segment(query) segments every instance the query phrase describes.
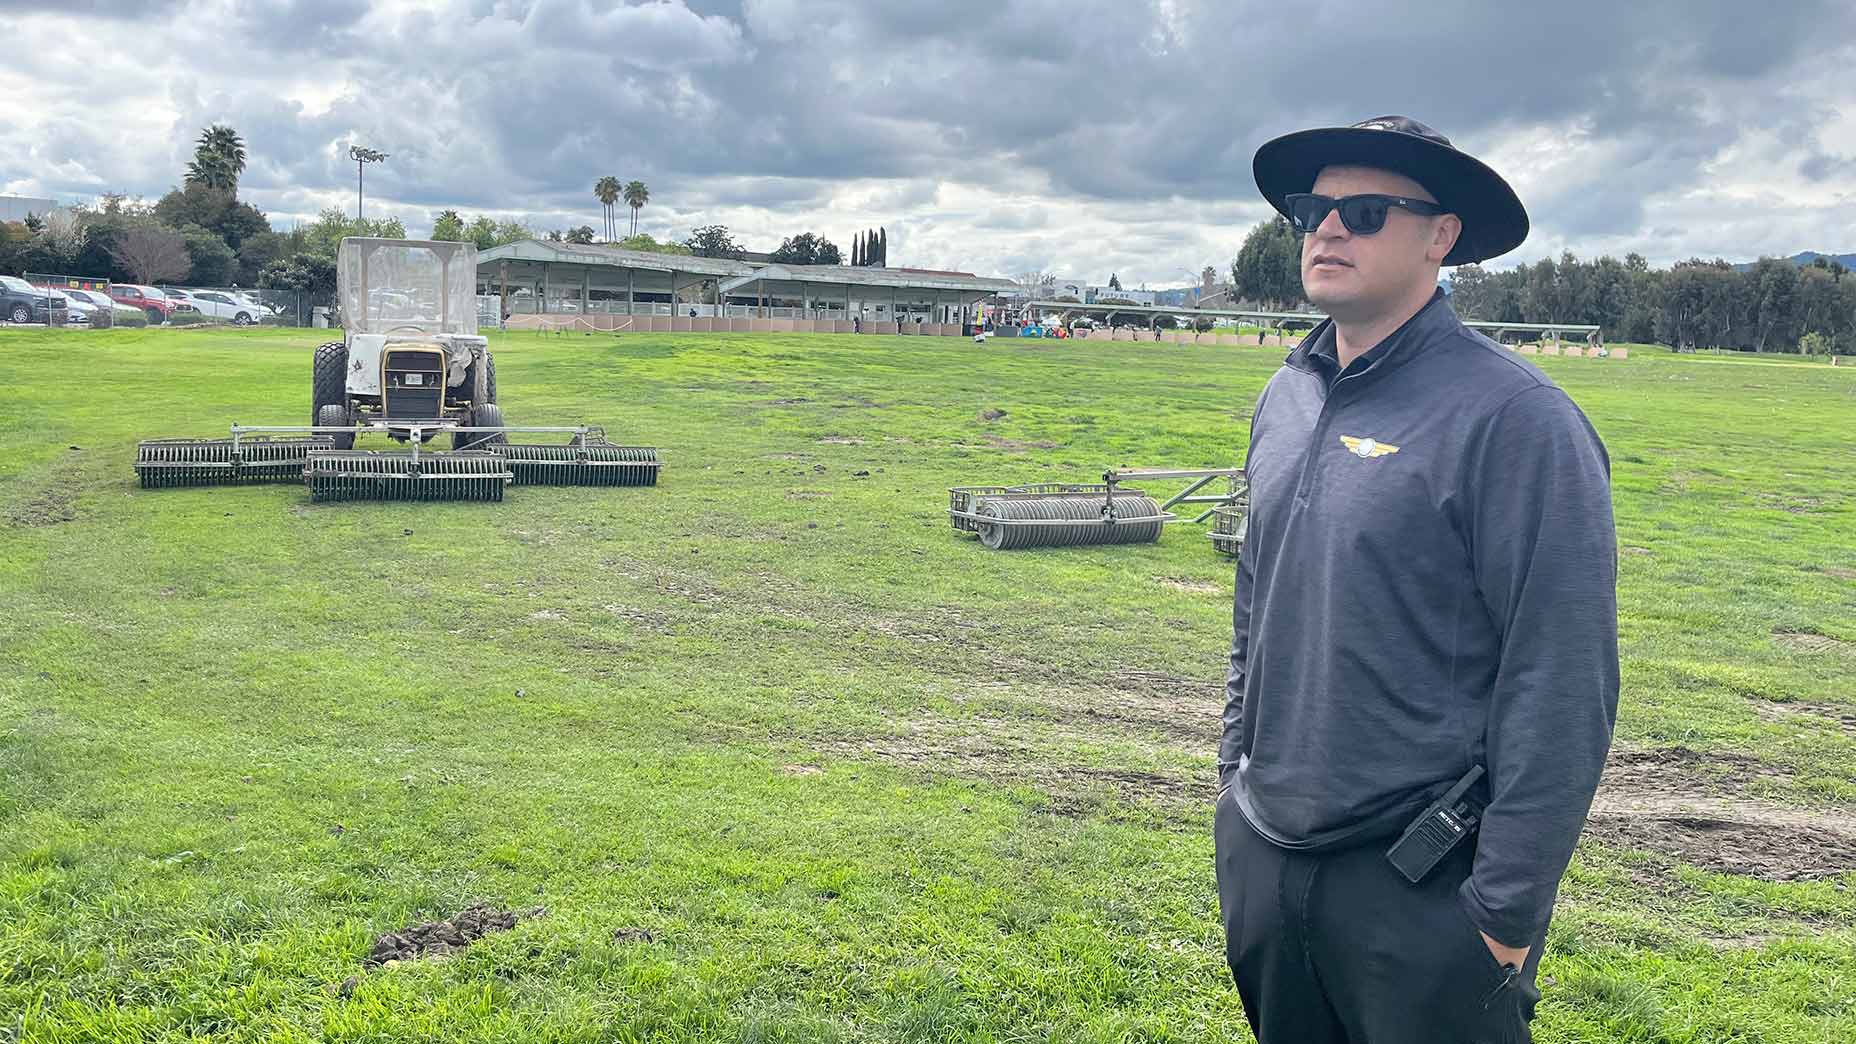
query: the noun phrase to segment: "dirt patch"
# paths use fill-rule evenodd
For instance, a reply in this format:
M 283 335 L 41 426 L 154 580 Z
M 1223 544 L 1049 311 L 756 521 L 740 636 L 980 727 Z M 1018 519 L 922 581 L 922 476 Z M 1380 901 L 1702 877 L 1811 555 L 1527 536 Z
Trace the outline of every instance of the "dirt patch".
M 822 775 L 824 770 L 818 766 L 794 764 L 783 766 L 780 771 L 783 775 L 792 776 L 815 776 Z
M 799 398 L 785 398 L 773 400 L 769 404 L 775 406 L 789 406 L 807 404 L 813 400 L 801 397 Z
M 841 436 L 825 436 L 816 441 L 821 444 L 840 445 L 862 445 L 867 441 L 861 438 Z
M 1764 720 L 1778 722 L 1800 722 L 1810 725 L 1821 724 L 1829 728 L 1841 730 L 1845 734 L 1856 738 L 1856 708 L 1803 701 L 1779 703 L 1761 700 L 1754 703 L 1755 712 Z
M 1706 871 L 1747 876 L 1769 881 L 1815 880 L 1833 877 L 1856 870 L 1856 836 L 1809 825 L 1767 821 L 1755 816 L 1722 817 L 1696 814 L 1595 812 L 1588 823 L 1587 834 L 1604 843 L 1659 852 Z
M 37 527 L 54 525 L 72 521 L 77 517 L 74 492 L 65 488 L 51 488 L 40 492 L 37 496 L 12 510 L 8 517 L 12 525 L 24 527 Z
M 1161 577 L 1156 579 L 1161 586 L 1180 591 L 1194 593 L 1218 594 L 1222 592 L 1223 588 L 1219 584 L 1182 577 Z
M 1782 881 L 1828 878 L 1856 869 L 1856 818 L 1842 813 L 1790 807 L 1746 795 L 1757 781 L 1784 782 L 1792 777 L 1786 769 L 1737 753 L 1706 753 L 1680 748 L 1613 751 L 1586 827 L 1588 836 L 1600 843 L 1652 851 L 1708 871 Z
M 1211 799 L 1215 788 L 1214 779 L 1193 780 L 1171 775 L 1115 767 L 1058 763 L 1040 756 L 1027 745 L 1009 742 L 1009 723 L 999 722 L 996 728 L 982 728 L 982 733 L 889 736 L 865 741 L 844 738 L 823 740 L 823 748 L 846 757 L 871 757 L 896 764 L 978 778 L 1007 785 L 1030 785 L 1048 794 L 1054 808 L 1080 813 L 1100 807 L 1100 796 L 1105 790 L 1124 800 L 1149 802 L 1178 809 Z
M 530 619 L 542 621 L 560 621 L 566 619 L 566 612 L 552 609 L 542 609 L 529 614 Z
M 1620 547 L 1620 553 L 1625 555 L 1646 556 L 1653 556 L 1655 552 L 1648 548 L 1637 546 L 1627 546 Z
M 493 931 L 509 930 L 521 921 L 545 915 L 545 907 L 537 907 L 521 913 L 499 910 L 484 904 L 476 904 L 446 920 L 411 925 L 397 932 L 384 933 L 378 937 L 364 965 L 379 966 L 397 961 L 444 955 L 463 949 Z
M 1841 567 L 1825 567 L 1821 570 L 1827 575 L 1842 579 L 1856 580 L 1856 569 L 1852 569 Z
M 1059 443 L 1041 440 L 1035 441 L 1026 441 L 1006 438 L 990 434 L 986 434 L 981 437 L 990 445 L 999 448 L 1017 451 L 1022 451 L 1030 449 L 1041 449 L 1046 450 L 1058 448 Z
M 992 422 L 1003 418 L 1008 415 L 1006 411 L 994 408 L 986 408 L 979 412 L 978 419 L 983 422 Z
M 1817 633 L 1797 631 L 1774 631 L 1772 637 L 1780 644 L 1792 649 L 1807 652 L 1841 652 L 1845 653 L 1856 651 L 1856 643 Z

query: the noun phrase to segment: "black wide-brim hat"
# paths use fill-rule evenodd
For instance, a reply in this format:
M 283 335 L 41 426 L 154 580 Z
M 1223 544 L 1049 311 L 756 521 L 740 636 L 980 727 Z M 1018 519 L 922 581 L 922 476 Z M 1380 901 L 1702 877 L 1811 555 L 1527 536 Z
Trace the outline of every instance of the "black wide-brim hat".
M 1457 243 L 1442 263 L 1451 266 L 1486 260 L 1508 252 L 1523 243 L 1531 226 L 1523 204 L 1508 183 L 1488 165 L 1454 147 L 1446 136 L 1417 121 L 1401 116 L 1384 116 L 1347 127 L 1309 129 L 1275 138 L 1259 148 L 1253 160 L 1254 177 L 1262 194 L 1279 213 L 1289 216 L 1286 195 L 1309 192 L 1322 168 L 1341 165 L 1372 167 L 1397 172 L 1423 185 L 1445 209 L 1459 216 L 1463 227 Z

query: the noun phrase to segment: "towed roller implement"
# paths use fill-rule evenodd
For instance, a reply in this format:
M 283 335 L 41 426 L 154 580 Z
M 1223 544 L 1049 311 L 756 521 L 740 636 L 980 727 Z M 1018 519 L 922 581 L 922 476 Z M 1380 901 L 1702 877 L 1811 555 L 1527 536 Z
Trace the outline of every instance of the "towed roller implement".
M 242 438 L 236 430 L 229 439 L 164 439 L 140 441 L 134 468 L 143 488 L 158 488 L 301 481 L 309 455 L 314 451 L 332 449 L 333 441 L 327 434 L 279 438 Z
M 511 475 L 508 467 L 499 455 L 485 451 L 470 451 L 420 454 L 415 451 L 324 450 L 310 453 L 303 476 L 315 502 L 362 500 L 403 501 L 501 501 Z
M 372 422 L 335 426 L 233 426 L 227 439 L 157 439 L 139 443 L 136 469 L 144 488 L 301 480 L 309 486 L 313 501 L 501 501 L 506 485 L 655 486 L 661 465 L 654 447 L 616 445 L 606 440 L 603 429 L 592 426 L 470 426 L 441 420 L 426 422 Z M 401 450 L 349 450 L 358 434 L 385 432 L 408 446 Z M 509 433 L 557 433 L 571 436 L 566 444 L 509 443 Z M 440 433 L 450 433 L 465 450 L 427 451 L 422 446 Z
M 1200 522 L 1221 510 L 1240 510 L 1247 489 L 1241 469 L 1124 469 L 1106 471 L 1102 483 L 955 487 L 950 490 L 949 518 L 956 531 L 976 534 L 989 549 L 1140 543 L 1157 542 L 1165 524 L 1180 520 L 1170 509 L 1181 504 L 1214 505 L 1192 521 Z M 1146 482 L 1193 479 L 1183 491 L 1162 502 L 1141 490 L 1121 485 L 1130 480 Z M 1202 495 L 1199 491 L 1221 476 L 1229 481 L 1229 493 Z

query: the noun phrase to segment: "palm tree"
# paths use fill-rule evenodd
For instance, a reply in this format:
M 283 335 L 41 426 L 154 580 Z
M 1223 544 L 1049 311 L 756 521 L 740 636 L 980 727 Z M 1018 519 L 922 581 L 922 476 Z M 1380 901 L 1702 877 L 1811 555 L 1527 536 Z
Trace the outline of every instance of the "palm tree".
M 196 143 L 194 160 L 188 164 L 186 182 L 235 193 L 239 176 L 246 167 L 246 153 L 244 144 L 234 129 L 226 125 L 215 124 L 202 131 Z
M 604 207 L 606 238 L 608 242 L 616 238 L 616 227 L 614 213 L 614 206 L 620 197 L 622 189 L 616 176 L 608 175 L 598 179 L 594 186 L 594 194 Z
M 631 234 L 635 235 L 637 231 L 637 223 L 638 211 L 649 201 L 649 189 L 642 181 L 632 180 L 623 187 L 622 193 L 624 199 L 632 211 Z

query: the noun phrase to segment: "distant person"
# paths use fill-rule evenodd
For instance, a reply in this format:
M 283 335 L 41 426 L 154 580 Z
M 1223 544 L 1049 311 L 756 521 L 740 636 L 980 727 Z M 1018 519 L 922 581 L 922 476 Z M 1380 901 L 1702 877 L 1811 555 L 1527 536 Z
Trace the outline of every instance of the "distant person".
M 1537 369 L 1462 324 L 1437 286 L 1439 266 L 1484 261 L 1519 246 L 1530 225 L 1522 203 L 1498 173 L 1408 117 L 1384 117 L 1348 127 L 1304 131 L 1266 142 L 1252 162 L 1260 192 L 1300 233 L 1304 296 L 1330 316 L 1303 338 L 1258 397 L 1249 444 L 1250 515 L 1237 570 L 1215 820 L 1216 875 L 1229 964 L 1259 1044 L 1431 1044 L 1529 1040 L 1537 970 L 1557 890 L 1590 807 L 1611 740 L 1619 691 L 1615 541 L 1606 449 L 1579 408 Z M 1426 810 L 1450 790 L 1455 827 Z

